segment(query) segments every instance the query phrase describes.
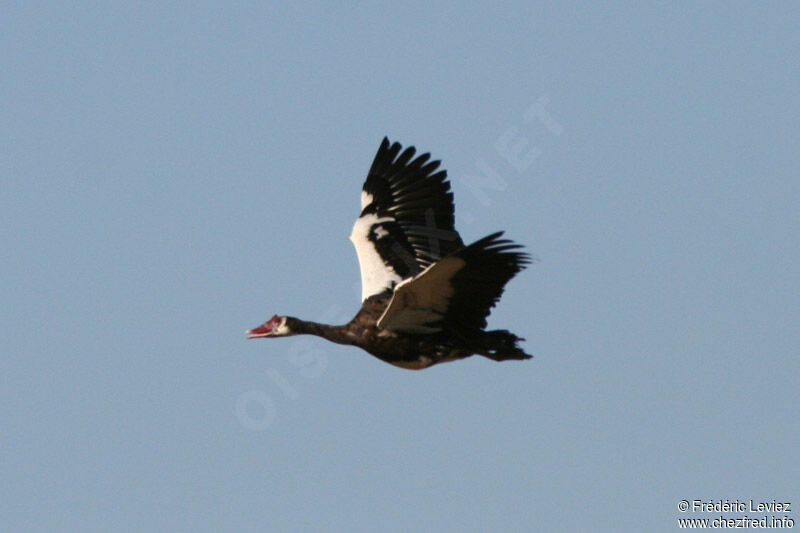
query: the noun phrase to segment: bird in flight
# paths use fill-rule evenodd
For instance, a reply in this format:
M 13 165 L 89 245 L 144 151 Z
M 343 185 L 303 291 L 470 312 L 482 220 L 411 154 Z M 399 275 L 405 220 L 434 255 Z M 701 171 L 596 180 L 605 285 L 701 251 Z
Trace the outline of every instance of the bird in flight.
M 269 338 L 303 334 L 315 335 L 339 344 L 357 346 L 385 362 L 405 369 L 423 369 L 438 363 L 456 360 L 477 354 L 497 361 L 530 359 L 517 343 L 524 340 L 506 330 L 486 330 L 488 315 L 501 296 L 506 283 L 530 262 L 529 255 L 520 251 L 521 246 L 501 237 L 503 232 L 494 233 L 465 246 L 454 226 L 454 208 L 453 197 L 445 170 L 438 170 L 440 161 L 431 161 L 428 153 L 417 156 L 414 146 L 404 149 L 384 137 L 369 171 L 361 193 L 361 211 L 349 236 L 358 256 L 362 286 L 362 307 L 350 322 L 336 327 L 277 314 L 261 325 L 246 332 L 248 338 Z

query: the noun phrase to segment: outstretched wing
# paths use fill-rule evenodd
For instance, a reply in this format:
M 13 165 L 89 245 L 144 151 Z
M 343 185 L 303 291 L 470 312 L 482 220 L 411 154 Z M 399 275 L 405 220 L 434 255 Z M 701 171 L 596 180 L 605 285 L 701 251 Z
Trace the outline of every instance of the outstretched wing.
M 414 147 L 403 149 L 399 143 L 391 143 L 384 137 L 373 162 L 361 193 L 361 212 L 355 223 L 350 238 L 356 248 L 361 272 L 362 286 L 362 301 L 370 296 L 393 288 L 403 280 L 415 276 L 441 258 L 463 246 L 463 242 L 454 227 L 454 212 L 453 195 L 444 169 L 437 171 L 440 161 L 429 161 L 431 155 L 426 153 L 414 158 L 416 151 Z
M 462 337 L 472 337 L 485 328 L 487 316 L 502 294 L 505 284 L 530 262 L 528 255 L 518 251 L 521 246 L 501 237 L 503 232 L 497 232 L 455 252 L 435 263 L 414 277 L 400 283 L 395 289 L 392 299 L 377 324 L 379 328 L 406 333 L 432 333 L 444 330 Z

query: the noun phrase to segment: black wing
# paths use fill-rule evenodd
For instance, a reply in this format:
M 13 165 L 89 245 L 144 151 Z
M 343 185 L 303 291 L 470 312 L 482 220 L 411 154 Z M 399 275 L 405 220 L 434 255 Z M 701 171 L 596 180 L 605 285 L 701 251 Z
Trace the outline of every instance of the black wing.
M 477 337 L 486 326 L 486 318 L 501 296 L 506 283 L 530 262 L 528 255 L 519 251 L 521 246 L 501 237 L 503 232 L 497 232 L 482 239 L 447 256 L 414 278 L 404 281 L 398 285 L 386 310 L 378 321 L 378 327 L 408 333 L 432 333 L 444 330 L 463 338 Z
M 466 266 L 452 276 L 451 283 L 455 291 L 442 322 L 444 328 L 456 331 L 468 336 L 488 326 L 486 319 L 502 295 L 505 284 L 532 261 L 527 253 L 518 251 L 523 247 L 507 239 L 501 239 L 503 232 L 497 232 L 475 242 L 454 254 L 466 262 Z
M 454 202 L 446 172 L 438 169 L 440 161 L 431 161 L 428 153 L 415 157 L 415 147 L 403 149 L 401 145 L 384 138 L 375 157 L 362 190 L 360 215 L 356 222 L 351 238 L 358 254 L 362 277 L 362 298 L 393 288 L 398 281 L 414 276 L 438 260 L 463 246 L 463 242 L 454 227 Z

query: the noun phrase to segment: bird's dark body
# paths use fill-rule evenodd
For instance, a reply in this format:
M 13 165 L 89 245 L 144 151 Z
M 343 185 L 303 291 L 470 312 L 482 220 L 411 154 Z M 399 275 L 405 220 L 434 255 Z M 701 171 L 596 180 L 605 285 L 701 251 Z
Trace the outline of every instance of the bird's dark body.
M 430 334 L 417 334 L 395 333 L 380 329 L 376 325 L 392 298 L 392 292 L 387 291 L 366 299 L 357 315 L 348 323 L 342 326 L 330 326 L 289 317 L 287 323 L 295 332 L 317 335 L 339 344 L 356 346 L 385 362 L 406 369 L 423 369 L 438 363 L 464 358 L 477 354 L 483 355 L 497 361 L 512 359 L 527 359 L 531 357 L 514 345 L 518 341 L 524 340 L 504 330 L 482 331 L 471 338 L 460 337 L 447 330 Z
M 422 369 L 438 362 L 455 359 L 469 355 L 461 350 L 456 350 L 445 336 L 441 334 L 416 335 L 390 332 L 378 329 L 376 325 L 392 298 L 392 292 L 386 292 L 367 299 L 361 309 L 351 322 L 347 324 L 346 329 L 357 341 L 356 345 L 378 358 L 393 365 L 410 369 Z

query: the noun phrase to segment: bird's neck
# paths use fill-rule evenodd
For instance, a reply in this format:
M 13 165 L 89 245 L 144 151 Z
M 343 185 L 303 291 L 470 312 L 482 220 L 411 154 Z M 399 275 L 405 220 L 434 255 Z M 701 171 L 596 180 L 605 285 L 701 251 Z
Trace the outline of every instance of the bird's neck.
M 292 317 L 287 317 L 287 324 L 292 334 L 308 334 L 324 338 L 334 343 L 350 345 L 355 344 L 355 340 L 349 335 L 346 326 L 334 326 L 300 319 Z

